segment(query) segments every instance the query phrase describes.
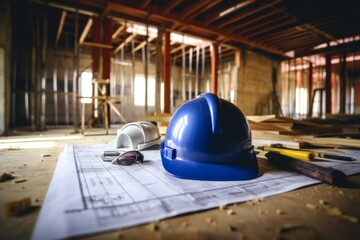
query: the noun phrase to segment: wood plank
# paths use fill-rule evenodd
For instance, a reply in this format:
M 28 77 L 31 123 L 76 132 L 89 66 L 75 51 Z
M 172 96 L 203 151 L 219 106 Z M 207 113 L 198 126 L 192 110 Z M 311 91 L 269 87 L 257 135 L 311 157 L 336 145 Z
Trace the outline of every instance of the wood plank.
M 90 17 L 87 22 L 85 27 L 84 28 L 84 29 L 80 37 L 79 42 L 81 44 L 83 43 L 87 35 L 90 30 L 91 27 L 93 23 L 93 19 Z
M 62 31 L 65 21 L 67 13 L 66 11 L 62 11 L 62 12 L 60 20 L 58 29 L 56 37 L 56 44 L 55 44 L 57 47 Z

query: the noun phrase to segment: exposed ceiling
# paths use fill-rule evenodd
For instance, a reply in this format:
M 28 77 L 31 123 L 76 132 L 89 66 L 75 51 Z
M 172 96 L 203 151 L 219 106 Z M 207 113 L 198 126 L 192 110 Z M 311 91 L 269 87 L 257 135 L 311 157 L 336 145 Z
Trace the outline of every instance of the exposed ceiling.
M 114 19 L 113 34 L 128 21 L 132 21 L 165 28 L 175 32 L 187 34 L 235 48 L 245 48 L 268 53 L 277 56 L 286 56 L 287 52 L 294 51 L 296 57 L 321 51 L 312 49 L 316 46 L 323 43 L 337 42 L 339 39 L 350 38 L 351 43 L 338 44 L 342 47 L 347 47 L 349 51 L 359 50 L 360 16 L 356 0 L 329 1 L 323 0 L 246 0 L 242 1 L 228 0 L 134 0 L 130 1 L 126 0 L 58 0 L 56 1 L 47 1 L 48 6 L 53 7 L 59 12 L 49 16 L 56 22 L 53 31 L 57 31 L 65 10 L 68 14 L 64 20 L 64 24 L 74 28 L 74 9 L 79 9 L 79 32 L 83 31 L 88 23 L 90 15 L 107 16 Z M 122 42 L 129 38 L 129 32 L 113 39 L 113 51 Z M 136 36 L 136 47 L 144 42 L 144 36 Z M 175 45 L 172 49 L 180 47 Z

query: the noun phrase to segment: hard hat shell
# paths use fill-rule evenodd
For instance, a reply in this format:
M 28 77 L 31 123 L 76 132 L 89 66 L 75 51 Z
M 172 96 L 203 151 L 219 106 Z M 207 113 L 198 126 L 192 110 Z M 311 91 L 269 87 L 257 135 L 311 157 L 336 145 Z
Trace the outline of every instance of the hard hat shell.
M 249 124 L 245 115 L 233 104 L 223 99 L 218 98 L 215 94 L 208 93 L 200 95 L 196 98 L 182 105 L 174 114 L 171 119 L 166 133 L 165 140 L 161 143 L 160 150 L 163 165 L 166 170 L 173 175 L 180 178 L 204 180 L 239 180 L 250 179 L 256 177 L 258 173 L 258 168 L 257 159 L 251 141 L 251 132 Z
M 157 127 L 153 124 L 149 122 L 145 121 L 139 121 L 137 122 L 133 122 L 125 124 L 122 128 L 117 131 L 116 148 L 126 150 L 141 150 L 161 143 L 161 136 Z

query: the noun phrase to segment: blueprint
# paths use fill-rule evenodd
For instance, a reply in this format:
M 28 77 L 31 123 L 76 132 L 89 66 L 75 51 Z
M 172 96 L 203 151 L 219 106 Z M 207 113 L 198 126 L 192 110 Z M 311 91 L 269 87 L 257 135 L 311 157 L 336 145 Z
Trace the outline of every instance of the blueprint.
M 261 169 L 258 179 L 243 181 L 201 181 L 178 179 L 167 173 L 162 166 L 159 150 L 142 151 L 145 157 L 144 163 L 139 163 L 128 166 L 115 165 L 101 160 L 100 156 L 103 151 L 109 149 L 109 145 L 84 146 L 68 145 L 59 157 L 57 166 L 33 233 L 33 239 L 54 239 L 65 238 L 134 226 L 190 212 L 212 208 L 231 203 L 240 202 L 282 193 L 307 185 L 318 183 L 320 181 L 293 172 L 283 171 L 272 168 Z M 342 170 L 347 174 L 360 173 L 360 160 L 351 163 L 335 162 L 325 163 L 328 165 Z

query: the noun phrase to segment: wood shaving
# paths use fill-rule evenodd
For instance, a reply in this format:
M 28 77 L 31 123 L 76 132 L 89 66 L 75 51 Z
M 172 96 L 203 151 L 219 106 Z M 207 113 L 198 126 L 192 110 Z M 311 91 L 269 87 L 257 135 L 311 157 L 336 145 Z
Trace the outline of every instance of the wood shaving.
M 339 217 L 342 216 L 342 212 L 336 207 L 330 209 L 326 212 L 331 216 Z
M 344 193 L 341 189 L 339 192 L 339 194 L 344 195 Z
M 238 230 L 238 228 L 232 225 L 231 225 L 227 228 L 232 232 L 234 232 Z
M 233 209 L 229 209 L 227 212 L 228 215 L 235 215 L 236 213 Z
M 285 233 L 293 231 L 304 228 L 304 226 L 300 225 L 299 225 L 288 224 L 283 226 L 279 229 L 279 233 Z
M 27 181 L 26 179 L 22 179 L 18 180 L 15 180 L 14 183 L 21 183 Z
M 31 200 L 32 199 L 28 197 L 18 200 L 10 201 L 5 203 L 3 208 L 5 216 L 9 217 L 22 215 L 22 214 L 31 209 L 32 205 Z
M 319 200 L 319 204 L 324 205 L 328 205 L 329 203 L 321 199 Z
M 358 218 L 350 215 L 343 215 L 342 217 L 343 219 L 348 221 L 352 223 L 358 223 Z
M 263 198 L 257 198 L 253 199 L 249 201 L 245 202 L 250 205 L 254 205 L 260 203 L 265 199 Z
M 185 221 L 183 222 L 182 223 L 183 228 L 184 227 L 188 227 L 190 225 Z
M 10 180 L 14 177 L 10 174 L 6 173 L 2 173 L 0 176 L 0 182 L 4 182 L 5 181 Z
M 278 215 L 283 215 L 284 213 L 282 210 L 278 209 L 276 211 L 277 216 Z
M 326 212 L 331 216 L 338 217 L 348 221 L 352 223 L 358 223 L 358 218 L 350 215 L 343 214 L 341 210 L 336 207 L 330 209 Z
M 306 205 L 307 208 L 312 209 L 317 209 L 317 205 L 308 203 Z
M 158 224 L 154 223 L 153 223 L 149 225 L 149 229 L 154 232 L 159 231 L 160 228 L 159 228 Z
M 211 223 L 213 222 L 213 219 L 209 217 L 207 219 L 206 217 L 206 222 Z
M 220 205 L 219 208 L 221 210 L 226 210 L 227 209 L 227 205 Z

